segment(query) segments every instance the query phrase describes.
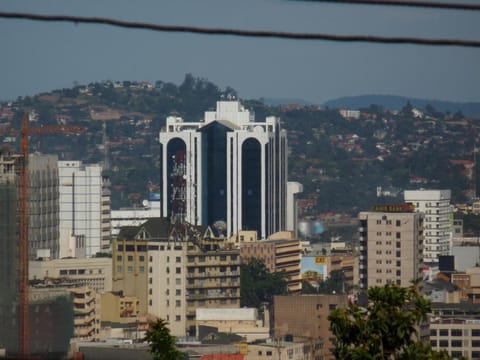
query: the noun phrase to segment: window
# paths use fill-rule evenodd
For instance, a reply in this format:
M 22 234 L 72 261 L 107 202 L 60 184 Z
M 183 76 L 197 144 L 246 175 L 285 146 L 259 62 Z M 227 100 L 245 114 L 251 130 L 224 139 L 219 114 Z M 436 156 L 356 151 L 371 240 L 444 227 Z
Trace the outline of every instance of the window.
M 179 296 L 181 295 L 181 289 L 176 289 L 176 294 L 174 295 Z
M 175 302 L 175 306 L 178 307 L 182 306 L 181 305 L 181 301 L 180 300 L 176 300 Z
M 401 233 L 400 232 L 396 232 L 396 239 L 400 239 L 401 237 Z
M 451 343 L 451 347 L 462 347 L 462 340 L 452 340 Z
M 66 270 L 60 270 L 60 275 L 67 275 L 68 273 L 68 271 Z M 119 271 L 118 268 L 117 266 L 117 271 Z M 121 265 L 120 268 L 121 270 Z
M 451 351 L 451 357 L 455 359 L 462 358 L 462 351 Z
M 133 266 L 128 266 L 127 268 L 127 272 L 130 273 L 134 272 L 133 271 Z
M 117 255 L 116 259 L 118 260 L 116 261 L 122 261 L 122 255 Z
M 151 256 L 149 256 L 149 261 L 152 262 L 153 261 L 153 257 Z
M 396 242 L 396 248 L 399 248 L 397 249 L 401 248 L 401 242 Z
M 448 340 L 441 340 L 439 341 L 439 345 L 441 348 L 445 348 L 448 347 Z
M 122 266 L 121 265 L 117 265 L 117 272 L 121 273 L 123 270 Z
M 133 256 L 132 255 L 128 255 L 127 259 L 129 262 L 133 261 Z
M 181 278 L 176 278 L 176 285 L 181 285 Z
M 401 251 L 396 251 L 396 257 L 401 257 Z
M 439 331 L 439 335 L 442 336 L 448 336 L 448 329 L 440 329 Z
M 145 271 L 145 266 L 139 266 L 139 271 L 140 273 L 144 273 Z
M 400 220 L 396 220 L 396 225 L 397 227 L 401 226 L 401 221 Z
M 437 345 L 437 341 L 435 340 L 431 340 L 430 342 L 432 347 L 436 347 Z
M 480 340 L 472 340 L 472 347 L 480 347 Z
M 144 262 L 145 260 L 145 256 L 141 255 L 140 254 L 139 259 L 140 262 Z
M 480 336 L 480 329 L 472 329 L 472 336 Z
M 462 336 L 462 330 L 460 329 L 451 329 L 451 336 Z
M 329 304 L 329 310 L 335 310 L 337 306 L 336 304 Z
M 401 276 L 401 270 L 397 270 L 396 273 L 397 276 Z
M 149 284 L 152 284 L 153 282 L 153 278 L 150 277 L 149 280 Z
M 176 315 L 175 320 L 176 321 L 181 321 L 181 316 L 180 315 Z
M 401 266 L 401 261 L 399 260 L 396 261 L 396 266 Z
M 181 261 L 181 257 L 178 257 L 177 255 L 176 259 L 176 263 L 180 263 Z
M 176 274 L 181 274 L 181 267 L 176 267 Z
M 379 225 L 381 224 L 381 220 L 376 220 L 376 224 Z

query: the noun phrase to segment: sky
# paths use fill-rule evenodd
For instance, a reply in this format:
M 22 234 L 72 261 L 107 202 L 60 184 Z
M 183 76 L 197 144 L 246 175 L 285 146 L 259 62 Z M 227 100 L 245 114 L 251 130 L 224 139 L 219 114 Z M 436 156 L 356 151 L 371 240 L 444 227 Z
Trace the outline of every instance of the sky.
M 244 99 L 273 98 L 303 99 L 318 104 L 341 97 L 371 94 L 404 96 L 415 98 L 469 102 L 480 102 L 480 48 L 444 47 L 286 40 L 155 32 L 124 29 L 101 25 L 38 22 L 23 20 L 0 19 L 0 100 L 13 100 L 19 97 L 102 80 L 123 81 L 166 81 L 180 84 L 187 73 L 207 79 L 222 88 L 230 86 Z M 103 17 L 160 24 L 242 29 L 321 33 L 347 35 L 405 36 L 433 38 L 454 38 L 480 40 L 480 12 L 322 3 L 280 0 L 174 0 L 106 0 L 84 1 L 62 0 L 5 0 L 0 3 L 0 11 Z

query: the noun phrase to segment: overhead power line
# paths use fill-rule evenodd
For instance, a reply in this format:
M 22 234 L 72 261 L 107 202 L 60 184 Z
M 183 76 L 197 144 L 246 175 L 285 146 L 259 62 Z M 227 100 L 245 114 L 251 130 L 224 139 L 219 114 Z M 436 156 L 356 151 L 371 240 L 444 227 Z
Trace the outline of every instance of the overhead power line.
M 297 1 L 316 2 L 337 3 L 352 4 L 371 5 L 402 6 L 411 7 L 432 8 L 450 10 L 461 10 L 480 11 L 480 5 L 475 4 L 457 3 L 451 3 L 431 2 L 427 1 L 391 0 L 295 0 Z
M 112 26 L 134 29 L 139 29 L 163 32 L 177 32 L 212 35 L 220 35 L 263 38 L 272 38 L 302 40 L 319 40 L 341 42 L 361 42 L 391 44 L 408 44 L 438 46 L 480 47 L 480 41 L 474 40 L 452 39 L 438 39 L 407 37 L 387 37 L 364 35 L 339 35 L 312 33 L 301 33 L 228 29 L 224 28 L 209 28 L 185 26 L 173 25 L 161 25 L 148 23 L 124 21 L 107 18 L 88 17 L 84 17 L 65 15 L 45 15 L 26 13 L 16 13 L 0 12 L 0 18 L 32 20 L 36 21 L 82 23 L 111 25 Z

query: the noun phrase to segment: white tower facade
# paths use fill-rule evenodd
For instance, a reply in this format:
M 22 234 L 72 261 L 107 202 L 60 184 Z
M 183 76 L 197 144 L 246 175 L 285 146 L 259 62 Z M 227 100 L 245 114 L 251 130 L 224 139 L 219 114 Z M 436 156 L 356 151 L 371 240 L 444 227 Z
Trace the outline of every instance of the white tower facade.
M 425 231 L 424 258 L 425 263 L 434 267 L 438 265 L 438 256 L 443 255 L 450 255 L 451 248 L 452 226 L 452 210 L 450 204 L 451 194 L 451 190 L 405 190 L 404 197 L 405 202 L 412 203 L 415 207 L 416 211 L 425 213 L 425 223 L 424 227 Z
M 256 230 L 262 239 L 274 232 L 287 229 L 287 143 L 286 132 L 280 128 L 280 120 L 274 117 L 267 117 L 264 122 L 256 122 L 253 115 L 235 100 L 217 102 L 216 111 L 206 111 L 204 120 L 197 122 L 185 122 L 179 117 L 168 117 L 165 131 L 160 132 L 160 142 L 162 150 L 162 216 L 169 217 L 174 221 L 185 221 L 194 225 L 212 225 L 219 222 L 226 225 L 226 235 L 230 236 L 241 230 Z
M 72 237 L 85 243 L 85 255 L 89 258 L 102 250 L 102 238 L 109 234 L 109 221 L 110 211 L 109 199 L 104 198 L 109 194 L 104 194 L 104 190 L 102 174 L 102 167 L 99 165 L 85 165 L 80 161 L 58 161 L 59 181 L 60 203 L 60 231 L 61 255 L 68 256 L 71 254 L 69 247 Z M 108 229 L 105 229 L 105 224 L 108 224 Z

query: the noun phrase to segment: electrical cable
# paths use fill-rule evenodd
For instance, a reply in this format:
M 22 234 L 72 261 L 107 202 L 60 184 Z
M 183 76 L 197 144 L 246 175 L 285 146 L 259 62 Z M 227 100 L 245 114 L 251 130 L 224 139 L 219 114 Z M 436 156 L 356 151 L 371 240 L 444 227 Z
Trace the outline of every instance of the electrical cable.
M 400 0 L 294 0 L 297 1 L 327 3 L 353 4 L 360 5 L 402 6 L 411 7 L 434 8 L 438 9 L 453 10 L 459 10 L 480 11 L 480 5 L 475 4 L 457 3 L 443 3 L 439 2 Z
M 67 15 L 45 15 L 26 13 L 16 13 L 0 12 L 0 18 L 19 19 L 38 21 L 57 22 L 84 23 L 109 25 L 117 27 L 139 29 L 166 32 L 177 32 L 212 35 L 221 35 L 247 37 L 287 39 L 304 40 L 319 40 L 341 42 L 361 42 L 391 44 L 405 44 L 439 46 L 452 46 L 480 48 L 480 41 L 476 40 L 450 39 L 438 39 L 407 37 L 387 37 L 364 35 L 339 35 L 312 33 L 301 33 L 266 31 L 243 30 L 220 28 L 210 28 L 186 26 L 174 25 L 161 25 L 148 23 L 124 21 L 107 18 L 89 17 L 83 17 Z

